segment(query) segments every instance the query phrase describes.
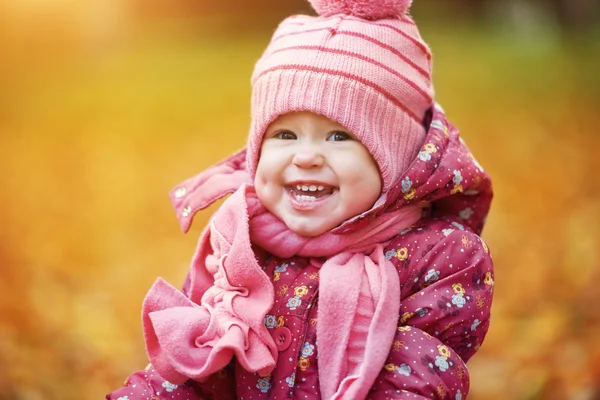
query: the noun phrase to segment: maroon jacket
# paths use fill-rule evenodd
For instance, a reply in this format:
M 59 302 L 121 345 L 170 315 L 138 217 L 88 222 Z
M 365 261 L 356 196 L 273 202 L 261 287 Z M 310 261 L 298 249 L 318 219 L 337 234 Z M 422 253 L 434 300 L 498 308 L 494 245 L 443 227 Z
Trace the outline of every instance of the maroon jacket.
M 469 390 L 469 375 L 465 364 L 480 346 L 488 329 L 493 289 L 493 267 L 487 246 L 478 235 L 483 227 L 492 197 L 490 178 L 474 159 L 458 135 L 458 131 L 447 122 L 441 109 L 436 108 L 422 150 L 407 171 L 401 183 L 388 194 L 387 203 L 372 212 L 382 212 L 389 208 L 422 201 L 432 202 L 430 212 L 415 225 L 400 232 L 386 247 L 386 256 L 397 267 L 401 288 L 401 315 L 389 317 L 398 319 L 398 329 L 385 366 L 381 371 L 368 397 L 372 399 L 448 398 L 465 399 Z M 130 376 L 125 386 L 105 397 L 110 400 L 156 399 L 307 399 L 320 399 L 317 365 L 318 345 L 316 330 L 320 261 L 306 258 L 278 259 L 260 249 L 256 249 L 257 259 L 273 283 L 276 295 L 273 308 L 265 317 L 265 324 L 275 339 L 279 352 L 277 367 L 269 377 L 262 377 L 246 371 L 234 362 L 202 383 L 189 381 L 184 385 L 174 385 L 161 378 L 151 367 Z

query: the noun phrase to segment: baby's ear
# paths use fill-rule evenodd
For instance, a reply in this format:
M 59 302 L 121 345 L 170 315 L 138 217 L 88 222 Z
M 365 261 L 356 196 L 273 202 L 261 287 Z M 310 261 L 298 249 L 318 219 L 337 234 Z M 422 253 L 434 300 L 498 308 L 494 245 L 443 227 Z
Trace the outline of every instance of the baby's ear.
M 197 175 L 184 181 L 173 189 L 170 193 L 170 198 L 180 223 L 183 232 L 187 232 L 191 225 L 194 215 L 199 211 L 206 208 L 219 199 L 227 195 L 236 191 L 242 184 L 246 183 L 251 184 L 252 180 L 245 167 L 246 163 L 246 149 L 244 148 L 233 155 L 201 172 Z

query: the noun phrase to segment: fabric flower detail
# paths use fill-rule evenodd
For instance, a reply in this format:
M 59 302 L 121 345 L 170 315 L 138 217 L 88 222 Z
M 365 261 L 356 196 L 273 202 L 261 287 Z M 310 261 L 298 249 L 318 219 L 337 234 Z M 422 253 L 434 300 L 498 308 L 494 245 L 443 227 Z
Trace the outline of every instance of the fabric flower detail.
M 452 300 L 444 296 L 441 296 L 441 300 L 437 300 L 438 307 L 443 311 L 446 316 L 457 316 L 460 312 L 456 309 L 454 309 Z
M 450 193 L 453 195 L 458 193 L 462 193 L 463 192 L 463 188 L 462 185 L 456 185 L 451 189 Z
M 460 390 L 461 389 L 457 390 L 457 392 L 455 396 L 455 400 L 462 400 L 462 394 Z
M 128 396 L 127 395 L 125 396 L 120 397 L 116 400 L 129 400 Z
M 464 226 L 457 222 L 453 222 L 450 224 L 461 230 L 464 230 Z
M 472 246 L 473 242 L 465 235 L 463 235 L 461 239 L 462 246 L 466 248 L 470 248 Z
M 466 292 L 461 283 L 456 283 L 452 285 L 453 291 L 458 294 L 463 294 L 463 296 Z
M 300 357 L 298 362 L 298 366 L 302 372 L 309 368 L 310 364 L 310 360 L 304 357 Z
M 286 382 L 290 388 L 293 388 L 295 383 L 295 373 L 293 373 L 293 374 L 285 378 Z
M 398 373 L 405 376 L 409 376 L 412 370 L 411 370 L 410 366 L 406 365 L 404 363 L 399 366 L 396 369 Z
M 408 252 L 407 248 L 402 248 L 398 250 L 396 256 L 400 261 L 405 261 L 408 256 Z
M 463 295 L 464 294 L 454 294 L 452 298 L 452 303 L 456 305 L 457 307 L 462 308 L 466 303 L 466 301 Z
M 280 327 L 284 326 L 285 322 L 285 320 L 283 316 L 279 316 L 277 319 L 276 327 Z
M 276 317 L 273 315 L 266 315 L 264 319 L 264 324 L 265 324 L 267 328 L 273 328 L 276 326 L 277 322 Z
M 406 312 L 402 314 L 400 321 L 401 324 L 405 324 L 408 320 L 414 316 L 415 314 L 410 312 Z
M 275 282 L 280 280 L 280 272 L 276 271 L 274 271 L 274 277 L 273 279 Z
M 490 253 L 489 252 L 488 246 L 487 246 L 486 242 L 482 239 L 480 237 L 481 244 L 483 249 L 486 254 Z
M 402 181 L 401 183 L 402 187 L 402 192 L 405 193 L 409 192 L 412 187 L 412 181 L 407 177 L 405 177 Z
M 395 365 L 391 363 L 389 364 L 387 364 L 383 367 L 388 371 L 395 371 L 398 367 Z
M 468 207 L 459 212 L 459 217 L 464 220 L 468 219 L 471 217 L 474 212 L 472 208 Z
M 476 298 L 475 303 L 478 309 L 482 309 L 485 305 L 486 303 L 483 297 L 482 297 L 478 295 Z
M 411 231 L 412 230 L 412 226 L 410 226 L 406 228 L 401 231 L 400 230 L 400 235 L 403 235 Z
M 437 150 L 436 146 L 432 143 L 428 143 L 424 145 L 425 152 L 429 153 L 428 154 L 437 152 Z
M 313 355 L 314 353 L 314 345 L 310 344 L 311 343 L 306 342 L 303 347 L 302 350 L 302 356 L 306 358 Z
M 294 289 L 294 292 L 297 297 L 301 297 L 307 294 L 308 292 L 308 288 L 305 286 L 299 286 Z
M 421 151 L 420 153 L 419 151 L 418 158 L 422 161 L 429 161 L 431 158 L 431 154 L 427 151 Z
M 471 326 L 471 331 L 475 331 L 480 324 L 480 321 L 477 319 L 476 318 Z
M 302 302 L 300 298 L 296 296 L 289 298 L 287 303 L 286 306 L 291 310 L 296 310 L 296 308 L 300 306 Z
M 286 294 L 289 288 L 287 284 L 282 284 L 284 285 L 281 285 L 277 292 L 279 296 L 282 296 Z
M 440 356 L 447 358 L 448 358 L 451 356 L 450 351 L 448 347 L 443 345 L 439 345 L 437 346 Z
M 478 269 L 473 273 L 472 278 L 472 285 L 473 289 L 478 290 L 482 290 L 486 287 L 484 282 L 487 276 L 479 269 Z
M 179 386 L 166 381 L 165 380 L 162 384 L 162 388 L 163 386 L 167 392 L 171 392 L 177 388 Z
M 268 378 L 265 377 L 258 380 L 256 387 L 263 393 L 267 393 L 271 387 L 271 384 Z
M 430 125 L 430 127 L 439 129 L 440 130 L 447 136 L 449 136 L 449 132 L 447 127 L 442 121 L 438 120 L 433 120 Z
M 449 365 L 446 357 L 441 356 L 437 356 L 435 360 L 435 365 L 441 370 L 439 371 L 445 372 L 449 367 Z
M 428 368 L 429 372 L 433 374 L 438 375 L 438 371 L 435 368 L 435 364 L 434 366 L 435 361 L 433 358 L 427 355 L 421 358 L 421 360 L 422 364 Z
M 396 250 L 394 249 L 388 250 L 385 254 L 386 259 L 389 260 L 396 255 Z
M 450 235 L 453 231 L 454 233 L 454 229 L 449 228 L 447 229 L 443 229 L 442 232 L 446 237 Z
M 284 263 L 279 266 L 277 266 L 275 267 L 275 271 L 280 272 L 285 272 L 287 270 L 288 264 L 286 263 Z
M 454 170 L 453 172 L 454 176 L 453 179 L 452 179 L 455 185 L 460 185 L 463 180 L 462 174 L 460 170 Z
M 493 286 L 494 284 L 494 280 L 493 280 L 491 272 L 487 271 L 485 275 L 484 282 L 486 285 Z
M 434 282 L 438 280 L 440 275 L 440 272 L 433 269 L 432 269 L 430 270 L 429 270 L 425 277 L 425 281 L 428 283 L 430 283 Z
M 457 375 L 459 379 L 463 379 L 468 376 L 466 368 L 459 364 L 457 370 Z M 459 391 L 460 393 L 460 390 Z
M 425 308 L 419 308 L 415 310 L 416 315 L 419 317 L 423 317 L 429 313 L 429 309 Z
M 435 128 L 442 130 L 443 130 L 444 126 L 443 122 L 439 120 L 434 120 L 430 123 L 430 127 Z

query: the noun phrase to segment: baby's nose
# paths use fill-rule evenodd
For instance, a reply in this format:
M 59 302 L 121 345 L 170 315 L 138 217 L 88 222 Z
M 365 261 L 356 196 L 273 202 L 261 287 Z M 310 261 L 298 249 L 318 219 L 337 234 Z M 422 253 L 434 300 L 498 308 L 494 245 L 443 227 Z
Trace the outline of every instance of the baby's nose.
M 305 145 L 299 148 L 294 155 L 293 164 L 301 168 L 308 168 L 319 167 L 323 165 L 324 161 L 324 156 L 322 152 L 319 147 L 315 145 Z

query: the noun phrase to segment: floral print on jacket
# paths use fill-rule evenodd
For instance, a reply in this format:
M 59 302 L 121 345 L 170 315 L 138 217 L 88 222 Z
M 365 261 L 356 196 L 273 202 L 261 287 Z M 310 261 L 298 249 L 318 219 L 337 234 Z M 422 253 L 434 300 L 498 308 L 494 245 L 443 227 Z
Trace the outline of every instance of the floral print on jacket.
M 425 143 L 403 179 L 388 197 L 389 201 L 382 209 L 422 201 L 431 202 L 432 206 L 428 215 L 412 226 L 401 231 L 386 245 L 385 254 L 397 269 L 401 287 L 401 304 L 396 333 L 386 361 L 368 395 L 368 399 L 466 399 L 469 391 L 469 374 L 465 363 L 479 350 L 488 329 L 494 285 L 493 265 L 488 247 L 478 235 L 483 227 L 492 196 L 489 178 L 460 139 L 457 130 L 447 122 L 440 108 L 435 109 Z M 319 345 L 317 334 L 319 271 L 324 259 L 298 257 L 282 260 L 256 248 L 257 259 L 273 283 L 275 294 L 274 305 L 264 318 L 264 323 L 274 339 L 279 351 L 277 366 L 268 377 L 248 372 L 235 362 L 203 382 L 188 381 L 185 385 L 173 385 L 161 378 L 151 367 L 130 376 L 125 386 L 105 397 L 110 400 L 165 399 L 320 399 L 318 368 Z

